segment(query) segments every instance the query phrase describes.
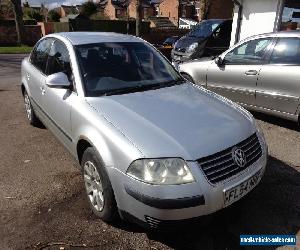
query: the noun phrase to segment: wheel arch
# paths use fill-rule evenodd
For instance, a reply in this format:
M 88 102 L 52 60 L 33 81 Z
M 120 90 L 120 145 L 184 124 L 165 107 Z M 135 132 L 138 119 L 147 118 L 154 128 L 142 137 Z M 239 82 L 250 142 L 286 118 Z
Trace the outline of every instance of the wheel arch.
M 87 148 L 92 147 L 96 149 L 93 145 L 87 138 L 83 137 L 81 137 L 78 141 L 76 147 L 77 158 L 79 162 L 80 166 L 81 164 L 82 158 L 84 153 Z
M 82 158 L 85 150 L 89 147 L 93 147 L 98 154 L 98 155 L 102 162 L 104 166 L 113 166 L 113 163 L 111 153 L 108 148 L 104 140 L 100 135 L 93 133 L 92 132 L 92 136 L 84 135 L 79 136 L 79 137 L 76 144 L 76 151 L 77 159 L 80 165 L 81 165 Z
M 21 84 L 21 90 L 23 97 L 25 92 L 26 90 L 25 86 L 22 82 Z

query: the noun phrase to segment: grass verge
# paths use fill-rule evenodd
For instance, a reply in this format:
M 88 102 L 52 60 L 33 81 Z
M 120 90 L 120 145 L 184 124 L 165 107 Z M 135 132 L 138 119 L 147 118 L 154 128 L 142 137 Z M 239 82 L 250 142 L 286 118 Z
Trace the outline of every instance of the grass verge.
M 30 53 L 32 49 L 32 47 L 24 46 L 18 46 L 20 47 L 15 46 L 13 47 L 0 47 L 0 54 L 23 54 Z

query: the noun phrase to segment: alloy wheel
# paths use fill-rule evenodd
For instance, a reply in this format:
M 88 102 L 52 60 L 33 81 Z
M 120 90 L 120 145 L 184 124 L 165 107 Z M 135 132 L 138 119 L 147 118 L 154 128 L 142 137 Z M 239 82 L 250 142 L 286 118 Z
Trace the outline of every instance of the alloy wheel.
M 27 93 L 25 93 L 24 98 L 25 108 L 27 116 L 27 117 L 30 121 L 32 117 L 32 110 L 30 101 L 29 97 Z
M 89 198 L 90 202 L 96 211 L 102 211 L 104 206 L 104 202 L 103 187 L 101 179 L 96 167 L 95 166 L 91 161 L 87 161 L 84 165 L 83 169 L 84 173 L 83 172 L 85 186 L 88 198 Z

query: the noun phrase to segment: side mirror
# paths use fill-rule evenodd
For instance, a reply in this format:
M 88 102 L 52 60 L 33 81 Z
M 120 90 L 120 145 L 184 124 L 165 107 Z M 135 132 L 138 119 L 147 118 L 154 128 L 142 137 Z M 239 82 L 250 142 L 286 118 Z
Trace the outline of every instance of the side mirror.
M 71 86 L 71 84 L 66 74 L 62 72 L 57 72 L 59 73 L 50 74 L 52 75 L 47 76 L 46 81 L 46 85 L 51 88 L 56 88 L 69 89 Z
M 219 56 L 215 58 L 215 62 L 219 68 L 221 66 L 224 64 L 224 60 L 220 57 Z

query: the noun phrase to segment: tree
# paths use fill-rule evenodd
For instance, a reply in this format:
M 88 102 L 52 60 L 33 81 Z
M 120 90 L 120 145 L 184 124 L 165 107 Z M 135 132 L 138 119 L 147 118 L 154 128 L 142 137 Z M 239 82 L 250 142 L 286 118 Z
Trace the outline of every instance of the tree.
M 61 16 L 60 15 L 57 11 L 52 9 L 52 11 L 51 9 L 48 13 L 48 17 L 49 21 L 55 22 L 59 22 Z
M 82 4 L 81 14 L 86 16 L 89 17 L 94 14 L 97 13 L 97 6 L 94 2 L 90 1 L 89 1 Z
M 23 4 L 23 7 L 27 7 L 26 8 L 30 7 L 29 3 L 27 2 L 29 1 L 25 1 Z
M 48 12 L 49 12 L 48 8 L 45 7 L 44 3 L 41 3 L 41 8 L 40 12 L 43 17 L 43 19 L 46 21 L 44 22 L 48 22 Z
M 140 36 L 141 34 L 142 16 L 141 18 L 142 11 L 141 0 L 136 0 L 136 36 Z
M 13 10 L 15 18 L 16 27 L 17 37 L 17 41 L 18 45 L 20 45 L 24 43 L 24 31 L 23 14 L 21 4 L 21 0 L 11 0 L 11 2 L 13 5 Z
M 203 15 L 203 19 L 208 19 L 208 15 L 210 10 L 211 4 L 211 0 L 204 0 L 204 4 Z
M 0 0 L 0 19 L 9 19 L 14 18 L 13 6 L 11 2 L 8 0 Z
M 29 7 L 30 8 L 25 8 L 24 12 L 24 16 L 29 19 L 33 19 L 37 21 L 38 22 L 43 21 L 44 17 L 40 12 L 36 10 Z

